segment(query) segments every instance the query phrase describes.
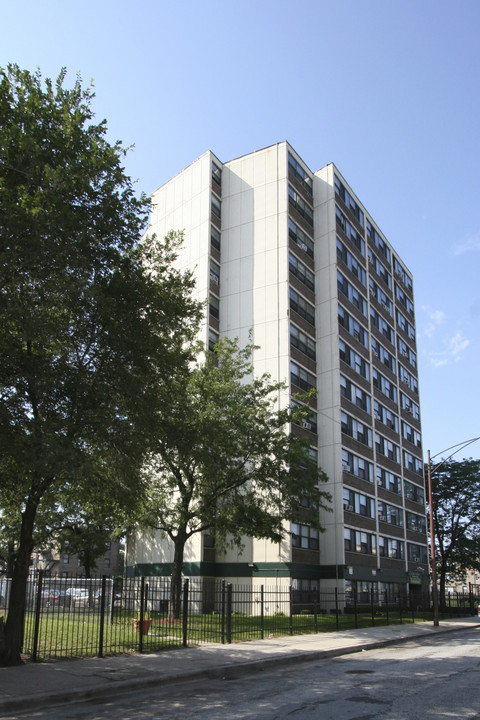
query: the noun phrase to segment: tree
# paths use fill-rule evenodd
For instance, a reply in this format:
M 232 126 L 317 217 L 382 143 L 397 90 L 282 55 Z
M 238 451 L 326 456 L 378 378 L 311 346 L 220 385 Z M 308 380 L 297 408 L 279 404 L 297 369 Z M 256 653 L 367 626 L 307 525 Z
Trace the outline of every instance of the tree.
M 189 374 L 178 376 L 171 394 L 169 410 L 157 429 L 157 441 L 145 471 L 147 501 L 142 526 L 158 529 L 173 542 L 174 550 L 171 590 L 171 612 L 175 618 L 180 614 L 182 572 L 185 544 L 194 534 L 207 531 L 213 535 L 218 548 L 228 540 L 240 546 L 243 534 L 280 542 L 287 530 L 285 521 L 305 519 L 306 515 L 310 524 L 320 530 L 319 509 L 327 507 L 330 497 L 318 484 L 327 478 L 310 456 L 308 440 L 287 432 L 291 423 L 299 423 L 309 413 L 308 404 L 277 409 L 278 397 L 288 392 L 283 383 L 273 383 L 268 373 L 253 379 L 252 357 L 255 349 L 251 344 L 241 350 L 236 342 L 224 339 L 217 344 L 215 353 L 209 353 L 203 361 L 192 367 Z
M 469 569 L 480 570 L 480 460 L 465 459 L 461 461 L 442 461 L 431 471 L 433 520 L 435 548 L 439 581 L 440 606 L 443 610 L 446 606 L 446 579 L 448 575 L 458 576 Z
M 202 309 L 191 297 L 192 276 L 175 271 L 172 265 L 180 238 L 174 234 L 161 241 L 151 237 L 139 242 L 150 204 L 143 196 L 138 199 L 121 163 L 125 152 L 121 144 L 106 142 L 106 122 L 92 123 L 92 87 L 83 89 L 79 77 L 71 89 L 64 88 L 64 69 L 55 83 L 12 65 L 0 72 L 0 524 L 16 531 L 10 563 L 12 577 L 10 603 L 0 664 L 19 663 L 27 577 L 37 530 L 46 531 L 50 520 L 56 523 L 65 497 L 75 496 L 81 505 L 100 487 L 113 508 L 134 503 L 140 468 L 152 437 L 150 417 L 159 413 L 163 385 L 190 360 L 191 344 Z

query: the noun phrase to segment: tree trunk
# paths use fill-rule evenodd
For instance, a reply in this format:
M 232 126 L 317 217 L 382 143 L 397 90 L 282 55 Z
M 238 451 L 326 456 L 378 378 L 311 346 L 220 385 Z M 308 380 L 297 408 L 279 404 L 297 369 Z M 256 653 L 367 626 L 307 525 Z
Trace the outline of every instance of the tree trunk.
M 174 560 L 171 578 L 170 599 L 170 615 L 176 619 L 180 618 L 182 613 L 182 577 L 184 550 L 186 539 L 186 532 L 179 532 L 176 537 L 174 543 Z
M 31 556 L 33 549 L 33 532 L 37 508 L 37 504 L 29 498 L 22 516 L 22 521 L 19 544 L 15 557 L 12 574 L 8 614 L 3 633 L 4 635 L 3 642 L 0 642 L 0 666 L 9 666 L 22 664 L 21 656 L 23 641 L 24 622 L 27 582 Z

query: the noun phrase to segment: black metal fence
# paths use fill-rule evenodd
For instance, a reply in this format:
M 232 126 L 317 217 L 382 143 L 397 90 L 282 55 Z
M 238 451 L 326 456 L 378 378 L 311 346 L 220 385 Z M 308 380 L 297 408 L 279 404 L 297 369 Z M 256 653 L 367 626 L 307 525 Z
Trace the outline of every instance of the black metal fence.
M 149 651 L 207 643 L 228 643 L 284 635 L 325 632 L 353 628 L 432 620 L 433 616 L 429 593 L 412 597 L 390 597 L 373 585 L 370 593 L 357 593 L 355 583 L 347 594 L 337 591 L 300 591 L 288 586 L 237 585 L 213 579 L 184 580 L 181 617 L 175 618 L 170 615 L 170 579 L 161 577 L 127 578 L 115 581 L 106 577 L 91 579 L 70 579 L 45 577 L 41 573 L 29 582 L 26 605 L 22 648 L 24 655 L 34 661 L 48 659 Z M 465 594 L 448 594 L 448 606 L 442 610 L 439 618 L 476 614 L 479 599 L 472 590 Z M 3 580 L 3 603 L 8 607 L 8 581 Z

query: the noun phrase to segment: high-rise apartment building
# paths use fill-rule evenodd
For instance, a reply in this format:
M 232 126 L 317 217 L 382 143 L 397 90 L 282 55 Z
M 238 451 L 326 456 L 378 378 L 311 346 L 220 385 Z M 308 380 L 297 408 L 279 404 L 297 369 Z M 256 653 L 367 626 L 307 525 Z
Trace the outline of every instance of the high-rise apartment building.
M 394 595 L 413 593 L 429 580 L 412 276 L 333 163 L 313 173 L 286 141 L 225 163 L 208 151 L 153 194 L 151 230 L 161 236 L 172 230 L 185 230 L 185 241 L 178 260 L 181 267 L 195 269 L 197 296 L 210 299 L 201 334 L 210 350 L 220 336 L 236 337 L 245 345 L 251 329 L 258 349 L 254 360 L 255 372 L 269 372 L 274 380 L 286 380 L 292 393 L 316 389 L 309 421 L 290 430 L 310 438 L 312 454 L 329 477 L 328 488 L 333 497 L 333 512 L 322 514 L 325 533 L 320 535 L 307 524 L 292 524 L 283 544 L 247 539 L 243 553 L 231 552 L 220 557 L 208 544 L 208 538 L 193 538 L 186 554 L 185 575 L 221 576 L 230 580 L 251 577 L 255 565 L 255 582 L 266 582 L 272 577 L 301 589 L 345 587 L 356 581 L 360 596 L 375 584 Z M 127 563 L 137 572 L 168 575 L 173 552 L 167 541 L 139 536 L 129 540 Z

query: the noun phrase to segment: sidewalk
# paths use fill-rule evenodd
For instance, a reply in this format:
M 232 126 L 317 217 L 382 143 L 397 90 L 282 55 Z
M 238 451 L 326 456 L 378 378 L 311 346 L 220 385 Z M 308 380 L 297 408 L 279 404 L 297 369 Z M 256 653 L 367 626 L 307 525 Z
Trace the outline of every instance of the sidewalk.
M 206 678 L 234 677 L 281 664 L 338 656 L 415 639 L 426 639 L 438 634 L 480 627 L 480 616 L 442 622 L 436 629 L 431 622 L 377 627 L 329 633 L 268 638 L 264 640 L 226 645 L 207 645 L 191 648 L 165 651 L 157 654 L 129 655 L 34 664 L 10 668 L 0 668 L 0 715 L 30 708 L 32 711 L 52 705 L 110 696 L 137 689 Z

